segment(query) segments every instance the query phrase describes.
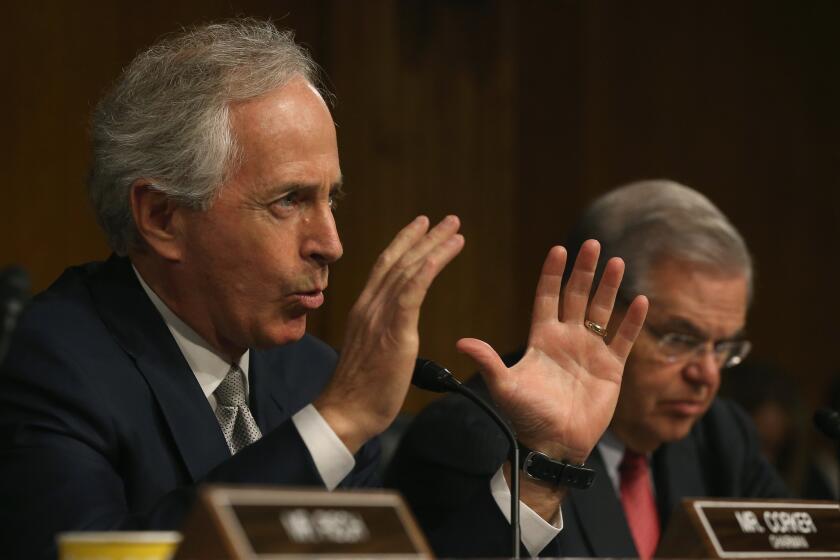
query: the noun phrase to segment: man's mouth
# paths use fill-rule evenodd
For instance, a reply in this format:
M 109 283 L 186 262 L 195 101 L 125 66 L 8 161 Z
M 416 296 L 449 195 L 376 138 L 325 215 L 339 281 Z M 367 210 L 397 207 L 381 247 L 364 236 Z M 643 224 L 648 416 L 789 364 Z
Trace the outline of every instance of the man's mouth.
M 705 401 L 701 401 L 688 399 L 682 400 L 676 399 L 665 401 L 660 403 L 660 406 L 669 412 L 684 416 L 696 416 L 701 414 L 705 411 L 706 407 Z
M 308 310 L 314 310 L 323 305 L 325 298 L 323 289 L 317 289 L 311 291 L 294 293 L 291 297 L 302 307 Z

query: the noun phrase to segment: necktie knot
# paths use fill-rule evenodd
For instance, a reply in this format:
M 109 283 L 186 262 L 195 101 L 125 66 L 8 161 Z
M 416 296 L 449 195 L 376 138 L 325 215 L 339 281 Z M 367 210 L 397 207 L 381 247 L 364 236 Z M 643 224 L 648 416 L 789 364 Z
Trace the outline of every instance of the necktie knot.
M 236 407 L 247 406 L 247 400 L 245 387 L 244 374 L 240 368 L 233 364 L 223 380 L 214 392 L 216 398 L 219 405 Z
M 230 450 L 234 454 L 257 440 L 261 437 L 261 432 L 248 406 L 245 373 L 234 363 L 221 383 L 213 393 L 217 402 L 215 413 L 221 429 Z
M 642 474 L 646 474 L 649 470 L 648 459 L 646 455 L 638 453 L 629 449 L 626 449 L 622 460 L 619 466 L 619 471 L 623 477 L 632 477 L 634 478 Z

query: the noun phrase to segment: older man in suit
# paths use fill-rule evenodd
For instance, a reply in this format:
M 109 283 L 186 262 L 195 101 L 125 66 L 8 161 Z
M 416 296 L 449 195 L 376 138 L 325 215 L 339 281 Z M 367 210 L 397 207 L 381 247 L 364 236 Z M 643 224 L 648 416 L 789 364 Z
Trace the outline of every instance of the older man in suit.
M 19 558 L 51 557 L 58 531 L 178 528 L 199 484 L 206 482 L 312 485 L 324 488 L 376 485 L 377 435 L 389 425 L 405 399 L 417 355 L 419 308 L 434 278 L 464 246 L 457 217 L 449 216 L 432 228 L 423 215 L 405 227 L 381 255 L 351 313 L 341 355 L 305 333 L 307 313 L 323 304 L 329 265 L 343 254 L 332 212 L 342 184 L 334 123 L 317 85 L 315 64 L 290 36 L 264 21 L 237 20 L 185 30 L 138 55 L 97 108 L 93 119 L 94 159 L 89 187 L 94 209 L 115 253 L 108 261 L 72 268 L 34 302 L 22 318 L 0 377 L 0 540 L 4 556 Z M 560 247 L 549 252 L 538 287 L 529 355 L 511 369 L 483 342 L 464 338 L 458 346 L 482 363 L 496 399 L 519 427 L 522 440 L 562 461 L 581 463 L 612 416 L 625 360 L 643 322 L 648 302 L 638 297 L 609 345 L 584 325 L 599 245 L 591 240 L 581 248 L 560 313 L 560 281 L 567 255 Z M 475 538 L 475 530 L 505 535 L 507 474 L 500 468 L 453 521 L 430 535 L 441 554 L 487 554 L 494 541 Z M 539 550 L 554 536 L 563 487 L 525 483 L 523 489 L 526 548 Z M 593 297 L 599 304 L 587 317 L 600 324 L 609 322 L 624 263 L 614 258 Z M 540 397 L 553 394 L 561 401 L 587 401 L 586 413 L 571 418 L 538 406 Z
M 562 507 L 564 529 L 542 553 L 551 556 L 651 557 L 672 512 L 682 498 L 691 496 L 782 497 L 787 493 L 784 484 L 760 453 L 759 445 L 746 415 L 734 405 L 716 398 L 722 370 L 743 360 L 751 348 L 744 332 L 753 279 L 751 259 L 741 235 L 708 199 L 696 191 L 670 181 L 643 181 L 619 188 L 600 197 L 588 208 L 568 239 L 572 247 L 579 239 L 596 238 L 602 242 L 600 270 L 611 256 L 621 256 L 628 265 L 612 321 L 620 321 L 627 302 L 642 292 L 650 297 L 650 314 L 627 363 L 614 419 L 587 462 L 599 472 L 597 482 L 588 490 L 573 489 Z M 474 405 L 460 397 L 449 397 L 425 409 L 410 428 L 397 453 L 385 483 L 402 489 L 426 528 L 433 529 L 475 491 L 477 481 L 504 461 L 508 446 L 500 431 Z M 481 379 L 475 378 L 471 385 L 490 398 Z M 577 415 L 581 407 L 572 407 L 564 412 Z M 515 364 L 521 353 L 507 359 Z M 548 408 L 564 406 L 547 401 Z

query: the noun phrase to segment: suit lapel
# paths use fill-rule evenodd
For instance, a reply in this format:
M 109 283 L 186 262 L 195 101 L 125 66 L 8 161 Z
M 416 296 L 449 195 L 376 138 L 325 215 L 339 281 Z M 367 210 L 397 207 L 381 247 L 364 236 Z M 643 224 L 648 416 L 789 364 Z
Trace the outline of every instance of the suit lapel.
M 251 388 L 250 403 L 258 424 L 264 433 L 274 429 L 308 404 L 312 403 L 323 390 L 331 377 L 335 366 L 335 353 L 327 346 L 307 334 L 301 340 L 264 350 L 251 350 L 249 379 Z
M 193 481 L 200 480 L 209 470 L 231 456 L 215 417 L 194 375 L 161 317 L 141 287 L 127 258 L 112 257 L 88 280 L 93 299 L 100 315 L 124 350 L 132 357 L 140 373 L 145 379 L 156 399 L 180 455 Z
M 601 557 L 633 557 L 637 555 L 621 504 L 606 473 L 606 469 L 597 447 L 589 458 L 588 465 L 600 473 L 592 487 L 586 490 L 571 489 L 569 499 L 566 500 L 568 507 L 564 503 L 564 515 L 569 514 L 573 515 L 582 535 L 593 555 Z
M 285 400 L 291 392 L 285 386 L 283 377 L 278 369 L 278 365 L 270 363 L 266 352 L 251 350 L 249 372 L 250 404 L 254 417 L 263 434 L 275 428 L 280 424 L 288 419 L 290 415 L 290 404 Z

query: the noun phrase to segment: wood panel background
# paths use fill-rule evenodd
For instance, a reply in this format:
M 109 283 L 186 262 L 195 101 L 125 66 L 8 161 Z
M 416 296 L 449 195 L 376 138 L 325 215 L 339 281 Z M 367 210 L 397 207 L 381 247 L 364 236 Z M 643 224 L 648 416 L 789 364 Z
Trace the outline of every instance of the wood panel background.
M 326 70 L 337 98 L 335 110 L 344 173 L 350 194 L 338 211 L 346 256 L 333 268 L 327 306 L 312 318 L 312 332 L 340 347 L 345 317 L 378 253 L 402 225 L 421 212 L 436 219 L 453 212 L 462 217 L 468 246 L 432 288 L 421 319 L 422 352 L 466 376 L 474 367 L 453 349 L 460 336 L 482 337 L 504 353 L 525 341 L 533 286 L 543 257 L 589 200 L 620 183 L 641 178 L 672 177 L 707 193 L 742 230 L 755 255 L 758 270 L 757 293 L 749 327 L 757 354 L 795 373 L 807 399 L 816 404 L 838 364 L 837 289 L 840 251 L 838 165 L 840 4 L 829 0 L 804 2 L 608 1 L 372 0 L 367 1 L 171 0 L 166 2 L 34 1 L 7 5 L 2 45 L 6 69 L 1 96 L 5 124 L 0 147 L 3 174 L 0 264 L 21 263 L 31 272 L 35 289 L 44 289 L 67 265 L 108 256 L 108 250 L 87 203 L 84 184 L 88 163 L 87 117 L 99 96 L 136 52 L 179 26 L 237 15 L 269 17 L 294 30 Z M 415 411 L 431 397 L 412 392 L 406 407 Z

